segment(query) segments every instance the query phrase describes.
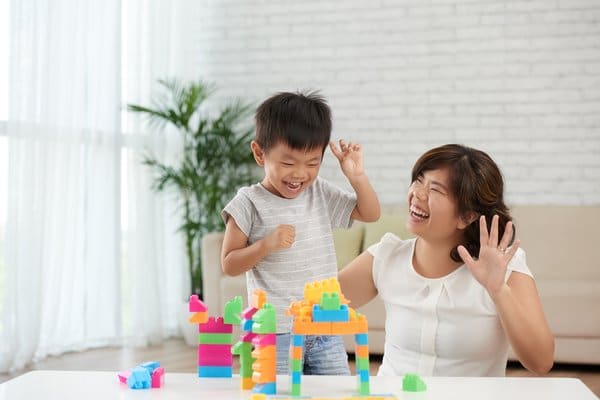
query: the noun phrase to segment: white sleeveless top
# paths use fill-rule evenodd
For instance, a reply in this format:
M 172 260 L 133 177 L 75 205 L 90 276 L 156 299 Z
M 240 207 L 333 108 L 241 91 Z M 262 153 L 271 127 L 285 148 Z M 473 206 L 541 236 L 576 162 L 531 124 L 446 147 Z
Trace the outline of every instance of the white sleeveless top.
M 373 280 L 386 309 L 386 333 L 383 362 L 377 375 L 403 375 L 407 373 L 414 373 L 424 376 L 504 376 L 509 345 L 494 304 L 487 292 L 477 281 L 464 264 L 445 277 L 433 279 L 423 277 L 416 272 L 412 264 L 413 253 L 416 239 L 403 240 L 388 232 L 382 238 L 380 242 L 368 248 L 369 253 L 373 255 Z M 512 271 L 516 271 L 532 276 L 526 262 L 525 252 L 520 248 L 509 263 L 505 281 Z

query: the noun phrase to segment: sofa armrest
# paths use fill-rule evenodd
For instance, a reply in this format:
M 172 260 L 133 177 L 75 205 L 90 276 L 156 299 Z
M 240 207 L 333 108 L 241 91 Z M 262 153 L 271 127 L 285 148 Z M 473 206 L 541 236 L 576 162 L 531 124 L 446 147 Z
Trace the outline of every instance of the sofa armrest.
M 221 264 L 221 250 L 224 236 L 224 232 L 214 232 L 203 235 L 201 246 L 201 252 L 203 280 L 203 301 L 213 310 L 222 310 L 224 306 L 222 302 L 221 287 L 221 280 L 224 275 Z

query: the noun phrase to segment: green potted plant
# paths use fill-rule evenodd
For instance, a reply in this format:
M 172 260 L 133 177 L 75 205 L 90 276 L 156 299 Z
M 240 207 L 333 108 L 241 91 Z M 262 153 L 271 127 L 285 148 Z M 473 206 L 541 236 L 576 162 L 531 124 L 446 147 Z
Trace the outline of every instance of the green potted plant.
M 225 229 L 220 214 L 225 204 L 235 193 L 239 187 L 252 183 L 257 179 L 254 173 L 254 160 L 250 150 L 253 128 L 248 122 L 251 109 L 249 105 L 237 100 L 225 106 L 211 118 L 206 108 L 206 101 L 214 91 L 214 85 L 200 81 L 184 83 L 177 80 L 159 80 L 161 92 L 155 99 L 152 107 L 133 104 L 128 104 L 128 111 L 143 114 L 160 127 L 172 125 L 181 136 L 183 143 L 183 149 L 180 160 L 175 165 L 169 165 L 150 155 L 145 157 L 144 163 L 153 169 L 157 174 L 152 187 L 159 192 L 170 188 L 174 189 L 179 197 L 178 202 L 182 209 L 182 218 L 180 229 L 184 235 L 189 275 L 191 279 L 190 293 L 202 296 L 201 239 L 203 235 L 210 232 Z

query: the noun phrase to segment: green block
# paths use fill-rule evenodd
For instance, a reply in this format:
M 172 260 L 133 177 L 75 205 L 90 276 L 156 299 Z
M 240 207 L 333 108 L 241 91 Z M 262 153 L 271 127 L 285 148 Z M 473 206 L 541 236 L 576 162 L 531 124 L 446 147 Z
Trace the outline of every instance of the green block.
M 252 344 L 248 342 L 242 342 L 240 341 L 236 343 L 236 344 L 232 346 L 231 350 L 232 354 L 239 355 L 246 354 L 250 354 L 252 350 Z
M 298 371 L 302 372 L 303 370 L 303 364 L 302 360 L 300 360 L 292 359 L 290 365 L 291 371 Z
M 356 363 L 356 367 L 357 371 L 360 370 L 370 370 L 370 365 L 369 358 L 362 357 L 358 357 L 355 361 Z
M 290 391 L 292 396 L 300 396 L 301 394 L 301 384 L 296 384 L 292 383 L 291 385 L 291 389 Z
M 233 341 L 232 334 L 216 333 L 199 333 L 198 340 L 198 344 L 231 344 Z
M 359 381 L 358 383 L 358 387 L 357 391 L 358 391 L 360 395 L 369 395 L 370 393 L 370 386 L 369 382 L 363 382 Z
M 425 391 L 427 387 L 424 381 L 416 374 L 405 374 L 402 383 L 402 390 L 410 392 L 418 392 Z
M 255 313 L 252 318 L 253 322 L 252 327 L 252 332 L 260 334 L 268 334 L 276 332 L 276 313 L 275 309 L 273 305 L 269 303 L 265 303 L 262 308 Z
M 224 311 L 224 323 L 226 324 L 239 325 L 241 322 L 241 317 L 242 309 L 243 305 L 241 296 L 237 296 L 233 299 L 226 303 Z
M 340 310 L 341 307 L 340 300 L 338 293 L 332 292 L 334 293 L 323 292 L 321 296 L 321 300 L 320 305 L 322 310 Z

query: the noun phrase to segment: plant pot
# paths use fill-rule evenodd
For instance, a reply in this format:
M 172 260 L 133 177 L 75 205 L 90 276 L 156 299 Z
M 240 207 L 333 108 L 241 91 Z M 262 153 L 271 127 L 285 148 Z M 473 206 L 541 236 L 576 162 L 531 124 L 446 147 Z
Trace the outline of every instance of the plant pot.
M 179 327 L 185 342 L 187 344 L 194 347 L 198 345 L 198 324 L 191 324 L 188 320 L 193 315 L 189 311 L 189 306 L 187 301 L 185 301 L 180 308 L 179 316 L 178 319 L 179 323 Z

